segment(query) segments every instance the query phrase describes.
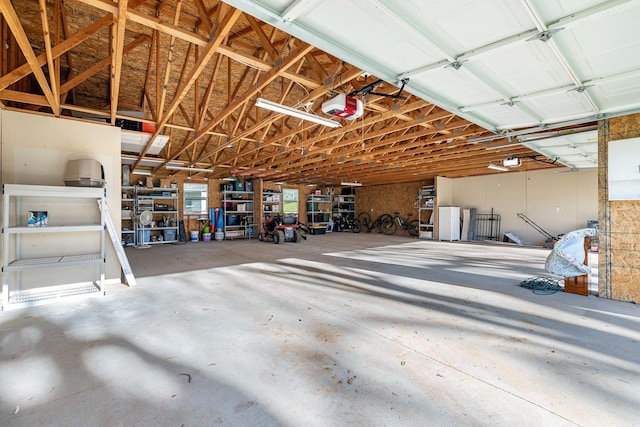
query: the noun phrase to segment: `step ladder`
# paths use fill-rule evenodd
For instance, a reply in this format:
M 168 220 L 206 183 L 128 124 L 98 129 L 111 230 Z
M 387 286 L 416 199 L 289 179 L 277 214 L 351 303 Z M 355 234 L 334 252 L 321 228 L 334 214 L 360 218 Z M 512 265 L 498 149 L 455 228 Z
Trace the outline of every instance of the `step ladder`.
M 122 245 L 108 208 L 105 202 L 104 206 L 105 222 L 115 250 L 117 254 L 123 272 L 125 276 L 126 283 L 131 287 L 136 285 L 136 280 L 134 276 L 126 254 Z

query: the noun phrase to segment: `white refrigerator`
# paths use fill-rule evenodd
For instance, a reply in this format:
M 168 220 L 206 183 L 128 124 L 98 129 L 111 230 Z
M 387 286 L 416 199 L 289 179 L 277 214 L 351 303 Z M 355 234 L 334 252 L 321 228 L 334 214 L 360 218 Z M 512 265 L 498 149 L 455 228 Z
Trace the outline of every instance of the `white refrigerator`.
M 447 241 L 460 240 L 460 207 L 438 207 L 438 231 L 439 229 L 438 237 L 440 241 Z

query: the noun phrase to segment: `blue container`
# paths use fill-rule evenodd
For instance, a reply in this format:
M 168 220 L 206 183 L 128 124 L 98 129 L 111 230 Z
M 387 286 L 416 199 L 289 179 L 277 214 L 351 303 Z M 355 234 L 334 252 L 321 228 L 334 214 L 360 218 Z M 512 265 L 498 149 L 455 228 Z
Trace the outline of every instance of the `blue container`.
M 138 236 L 137 242 L 138 244 L 149 243 L 150 241 L 150 230 L 138 230 Z

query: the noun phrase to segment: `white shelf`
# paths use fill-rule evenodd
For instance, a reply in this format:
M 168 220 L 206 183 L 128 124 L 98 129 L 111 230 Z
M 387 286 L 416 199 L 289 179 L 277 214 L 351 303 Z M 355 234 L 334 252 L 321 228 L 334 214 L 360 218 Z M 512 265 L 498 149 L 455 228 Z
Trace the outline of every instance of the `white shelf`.
M 52 286 L 13 292 L 8 299 L 8 305 L 12 308 L 20 308 L 36 306 L 50 303 L 61 300 L 69 301 L 70 300 L 104 295 L 104 292 L 98 284 L 90 282 L 88 283 L 81 283 L 56 286 Z
M 4 272 L 20 271 L 54 267 L 60 267 L 78 265 L 99 264 L 104 262 L 99 253 L 94 254 L 85 254 L 60 256 L 37 258 L 31 258 L 16 260 L 3 268 Z
M 3 234 L 2 293 L 2 310 L 43 304 L 69 297 L 76 297 L 91 293 L 104 295 L 105 260 L 106 256 L 105 239 L 105 189 L 92 187 L 69 187 L 11 184 L 4 184 L 3 189 L 3 209 L 2 230 Z M 64 201 L 73 199 L 93 199 L 97 202 L 87 204 L 89 215 L 100 215 L 100 224 L 51 225 L 38 227 L 21 226 L 20 221 L 26 218 L 25 213 L 27 209 L 23 205 L 35 204 L 46 207 L 51 205 L 58 209 L 64 205 Z M 50 256 L 28 257 L 31 246 L 22 242 L 22 235 L 32 235 L 32 239 L 39 239 L 39 235 L 52 233 L 97 233 L 99 237 L 99 251 L 95 252 L 66 255 L 55 254 L 56 249 L 45 247 Z M 95 265 L 99 267 L 98 279 L 87 284 L 69 284 L 46 286 L 35 289 L 22 289 L 21 276 L 9 274 L 22 271 L 77 266 L 82 265 Z M 15 208 L 15 216 L 10 216 L 10 209 Z M 48 201 L 55 198 L 63 200 L 53 203 Z M 15 282 L 11 284 L 10 278 L 15 278 Z
M 100 231 L 104 229 L 104 225 L 71 225 L 55 226 L 33 227 L 18 226 L 10 227 L 6 227 L 3 231 L 7 234 L 26 234 L 49 233 L 58 233 L 81 232 L 87 232 Z

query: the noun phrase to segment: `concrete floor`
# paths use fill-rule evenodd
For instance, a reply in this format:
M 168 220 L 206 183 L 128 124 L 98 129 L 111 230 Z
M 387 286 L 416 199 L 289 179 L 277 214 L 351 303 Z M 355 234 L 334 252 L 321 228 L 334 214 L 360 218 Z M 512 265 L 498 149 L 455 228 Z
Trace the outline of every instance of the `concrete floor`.
M 522 279 L 547 275 L 542 267 L 549 250 L 497 244 L 446 243 L 374 234 L 333 233 L 310 237 L 304 243 L 276 245 L 255 240 L 192 243 L 126 250 L 138 281 L 138 287 L 110 286 L 106 297 L 0 312 L 0 426 L 8 426 L 418 426 L 488 425 L 493 426 L 640 426 L 640 309 L 632 304 L 570 294 L 539 295 L 518 285 Z

